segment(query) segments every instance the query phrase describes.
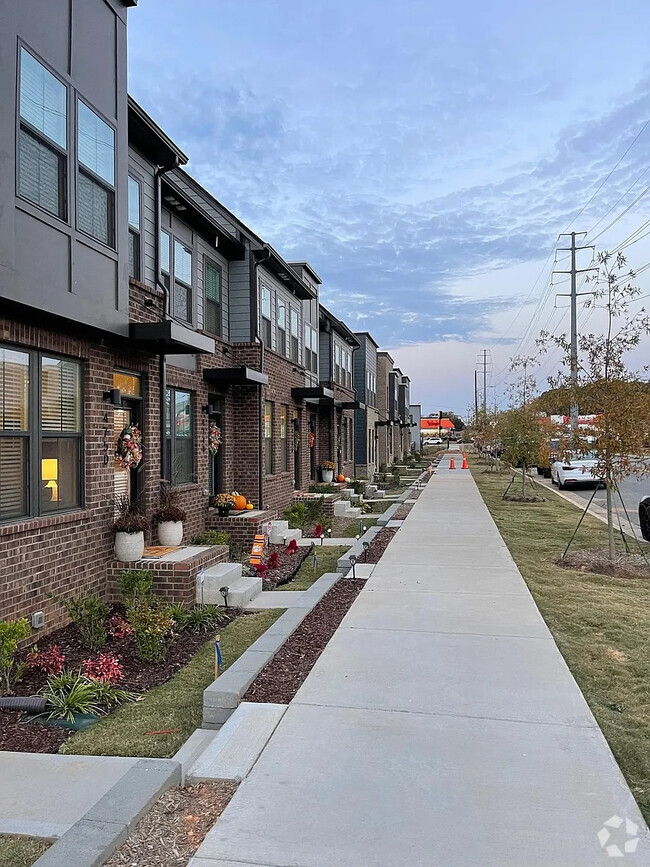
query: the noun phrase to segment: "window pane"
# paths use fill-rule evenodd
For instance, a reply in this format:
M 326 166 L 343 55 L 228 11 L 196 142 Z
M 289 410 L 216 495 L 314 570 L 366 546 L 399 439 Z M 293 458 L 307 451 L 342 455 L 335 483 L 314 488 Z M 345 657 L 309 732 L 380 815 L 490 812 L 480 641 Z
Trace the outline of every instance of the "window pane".
M 112 193 L 80 171 L 78 178 L 78 223 L 80 229 L 108 246 L 112 244 Z
M 20 113 L 21 117 L 46 136 L 63 148 L 66 148 L 66 87 L 23 48 L 21 50 Z
M 170 273 L 170 237 L 168 233 L 161 231 L 160 236 L 160 262 L 161 270 L 167 273 Z
M 0 521 L 11 520 L 28 514 L 28 437 L 0 437 Z
M 136 180 L 129 176 L 128 179 L 128 221 L 129 225 L 138 230 L 140 229 L 140 184 Z
M 141 379 L 139 375 L 119 372 L 114 372 L 113 377 L 113 387 L 120 389 L 122 395 L 138 397 L 142 396 L 142 392 Z
M 191 438 L 178 438 L 175 442 L 175 449 L 172 466 L 172 483 L 175 485 L 189 483 L 193 481 L 193 443 Z
M 174 316 L 186 322 L 190 322 L 192 317 L 191 288 L 177 282 L 174 287 Z
M 282 329 L 286 329 L 286 306 L 282 301 L 278 301 L 277 308 L 277 321 L 278 327 Z
M 298 328 L 299 327 L 298 322 L 298 313 L 292 309 L 290 315 L 291 328 L 291 332 L 292 336 L 297 337 L 299 333 Z
M 175 437 L 187 437 L 191 438 L 192 434 L 191 392 L 175 390 L 174 394 L 175 414 Z
M 137 280 L 141 280 L 140 257 L 140 235 L 129 229 L 129 272 L 130 276 Z
M 19 134 L 19 194 L 56 216 L 63 216 L 61 192 L 64 167 L 62 157 L 22 128 Z
M 80 439 L 76 437 L 48 438 L 42 439 L 41 482 L 40 500 L 42 513 L 73 508 L 80 505 L 79 477 L 80 467 Z
M 114 130 L 109 126 L 82 102 L 78 100 L 78 161 L 109 184 L 114 185 L 115 135 Z
M 220 302 L 221 294 L 221 288 L 220 284 L 221 278 L 221 271 L 209 262 L 206 262 L 205 275 L 205 295 L 207 299 L 217 302 Z
M 271 319 L 271 294 L 268 288 L 263 286 L 261 295 L 262 301 L 262 316 Z
M 56 431 L 77 432 L 81 430 L 81 369 L 78 363 L 65 360 L 43 357 L 41 371 L 42 380 L 41 387 L 41 397 L 42 431 Z
M 29 366 L 29 357 L 27 353 L 0 348 L 0 430 L 11 431 L 27 431 L 29 427 L 28 416 Z
M 189 285 L 192 283 L 192 251 L 176 240 L 174 242 L 174 274 L 177 279 Z

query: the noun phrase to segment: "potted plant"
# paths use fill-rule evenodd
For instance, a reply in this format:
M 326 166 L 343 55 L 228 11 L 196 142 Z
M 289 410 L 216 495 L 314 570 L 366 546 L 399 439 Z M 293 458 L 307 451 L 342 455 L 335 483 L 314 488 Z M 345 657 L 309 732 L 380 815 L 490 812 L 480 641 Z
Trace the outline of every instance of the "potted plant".
M 331 483 L 333 479 L 333 476 L 336 465 L 334 462 L 328 461 L 324 461 L 317 466 L 320 471 L 322 480 L 325 483 Z
M 115 517 L 111 529 L 115 537 L 114 551 L 117 561 L 128 562 L 139 560 L 144 552 L 144 533 L 148 528 L 148 523 L 138 502 L 132 502 L 128 496 L 124 495 L 117 498 L 115 502 Z
M 179 546 L 183 538 L 183 521 L 187 519 L 187 514 L 180 504 L 181 495 L 179 491 L 164 483 L 161 487 L 157 509 L 152 519 L 158 524 L 158 535 L 159 543 L 164 546 Z
M 231 509 L 234 508 L 235 500 L 231 493 L 219 493 L 214 500 L 214 503 L 217 508 L 218 514 L 223 517 L 227 517 Z

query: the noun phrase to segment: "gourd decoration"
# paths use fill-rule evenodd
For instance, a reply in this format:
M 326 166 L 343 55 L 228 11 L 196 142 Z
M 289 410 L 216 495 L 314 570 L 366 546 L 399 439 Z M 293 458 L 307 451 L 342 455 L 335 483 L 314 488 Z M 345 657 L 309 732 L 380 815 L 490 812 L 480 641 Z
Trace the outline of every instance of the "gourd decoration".
M 341 474 L 340 473 L 337 477 L 337 481 L 340 483 L 344 482 L 345 481 L 345 477 Z

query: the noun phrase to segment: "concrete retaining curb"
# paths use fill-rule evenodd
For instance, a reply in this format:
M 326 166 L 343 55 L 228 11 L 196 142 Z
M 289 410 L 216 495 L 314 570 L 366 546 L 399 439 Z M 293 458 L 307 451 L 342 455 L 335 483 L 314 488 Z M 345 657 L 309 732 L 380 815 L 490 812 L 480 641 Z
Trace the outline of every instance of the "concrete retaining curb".
M 175 760 L 141 759 L 77 822 L 56 841 L 36 862 L 37 867 L 101 867 L 110 856 L 128 837 L 139 820 L 165 790 L 181 783 L 181 764 Z

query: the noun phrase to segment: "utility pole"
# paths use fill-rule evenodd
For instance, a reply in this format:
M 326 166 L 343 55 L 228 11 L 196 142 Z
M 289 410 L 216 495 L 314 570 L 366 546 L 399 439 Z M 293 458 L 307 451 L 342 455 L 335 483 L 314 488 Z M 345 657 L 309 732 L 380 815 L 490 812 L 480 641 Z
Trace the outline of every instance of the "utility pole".
M 490 350 L 482 350 L 480 354 L 479 364 L 483 367 L 483 385 L 482 406 L 482 410 L 484 417 L 487 415 L 487 372 L 488 366 L 492 361 L 488 358 Z
M 527 368 L 528 360 L 526 357 L 523 362 L 523 370 L 524 374 L 523 381 L 523 408 L 525 409 L 526 405 L 527 393 Z
M 475 425 L 478 421 L 478 373 L 475 368 L 474 375 L 474 396 L 475 418 Z
M 578 338 L 577 315 L 577 300 L 579 296 L 595 293 L 577 293 L 577 274 L 598 270 L 595 266 L 582 269 L 577 269 L 576 252 L 587 249 L 594 251 L 594 246 L 576 246 L 576 239 L 578 235 L 585 236 L 587 232 L 562 233 L 560 237 L 566 236 L 571 237 L 571 248 L 558 248 L 558 252 L 571 252 L 571 268 L 567 271 L 554 271 L 554 273 L 569 274 L 571 279 L 570 284 L 570 304 L 571 326 L 570 361 L 571 401 L 570 412 L 571 432 L 573 439 L 576 439 L 578 432 L 578 421 L 579 409 L 576 400 L 578 381 Z M 566 293 L 559 293 L 560 297 L 567 297 Z

